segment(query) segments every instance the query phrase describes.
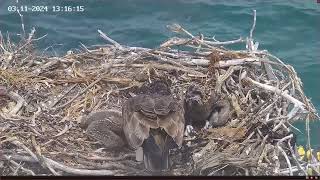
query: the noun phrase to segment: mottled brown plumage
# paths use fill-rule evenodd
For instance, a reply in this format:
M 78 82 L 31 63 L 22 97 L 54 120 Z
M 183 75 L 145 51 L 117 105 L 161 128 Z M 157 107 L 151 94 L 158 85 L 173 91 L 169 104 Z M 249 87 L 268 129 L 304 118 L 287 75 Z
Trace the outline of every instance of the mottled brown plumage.
M 81 127 L 86 129 L 86 133 L 92 138 L 98 141 L 104 145 L 106 149 L 113 149 L 121 147 L 125 145 L 124 136 L 122 128 L 123 120 L 120 111 L 112 110 L 106 110 L 102 111 L 94 112 L 87 116 L 83 117 L 81 121 Z
M 187 89 L 184 101 L 185 101 L 184 105 L 185 113 L 186 125 L 190 125 L 197 128 L 203 128 L 205 125 L 212 111 L 213 106 L 216 101 L 216 96 L 211 96 L 208 101 L 204 101 L 204 98 L 203 93 L 198 85 L 192 84 Z
M 204 101 L 203 93 L 199 87 L 193 84 L 188 87 L 185 97 L 185 101 L 184 105 L 185 113 L 186 125 L 190 125 L 199 128 L 203 128 L 208 120 L 210 125 L 211 126 L 216 127 L 221 126 L 226 124 L 230 117 L 230 104 L 228 100 L 222 99 L 220 100 L 216 94 L 212 93 L 208 101 Z
M 174 143 L 180 146 L 182 146 L 184 126 L 184 112 L 180 103 L 171 96 L 169 89 L 165 83 L 157 81 L 142 87 L 140 93 L 136 96 L 129 99 L 124 103 L 122 111 L 124 122 L 123 127 L 124 133 L 128 143 L 132 148 L 136 149 L 141 146 L 143 147 L 144 157 L 144 162 L 147 169 L 154 171 L 165 169 L 169 166 L 168 162 L 169 150 Z
M 209 125 L 213 127 L 216 127 L 223 126 L 230 120 L 231 114 L 231 106 L 228 100 L 224 99 L 223 99 L 216 102 L 215 103 L 212 108 L 212 111 L 209 117 L 208 116 Z

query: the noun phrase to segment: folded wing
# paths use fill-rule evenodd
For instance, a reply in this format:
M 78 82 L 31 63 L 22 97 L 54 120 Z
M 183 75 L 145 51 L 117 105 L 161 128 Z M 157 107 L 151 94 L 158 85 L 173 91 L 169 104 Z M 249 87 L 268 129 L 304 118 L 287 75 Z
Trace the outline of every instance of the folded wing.
M 144 140 L 150 136 L 150 129 L 155 129 L 160 128 L 164 130 L 168 135 L 172 137 L 175 142 L 178 146 L 181 146 L 183 138 L 184 124 L 184 113 L 183 109 L 179 103 L 170 95 L 166 96 L 160 95 L 139 95 L 129 99 L 124 105 L 122 110 L 124 121 L 123 127 L 124 133 L 130 146 L 135 149 L 139 147 L 143 144 Z

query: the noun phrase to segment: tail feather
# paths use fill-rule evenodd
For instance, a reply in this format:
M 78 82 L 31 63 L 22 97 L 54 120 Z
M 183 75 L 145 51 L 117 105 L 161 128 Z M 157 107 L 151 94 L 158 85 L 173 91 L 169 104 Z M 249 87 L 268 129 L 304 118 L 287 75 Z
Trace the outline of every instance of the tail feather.
M 144 142 L 142 146 L 143 150 L 143 158 L 146 169 L 153 172 L 159 172 L 163 170 L 169 169 L 169 154 L 170 142 L 167 137 L 166 139 L 159 144 L 157 138 L 164 138 L 160 136 L 154 136 L 150 135 Z M 173 141 L 171 137 L 170 139 Z
M 144 155 L 144 163 L 147 170 L 154 172 L 159 172 L 163 170 L 169 169 L 169 150 L 166 151 L 161 154 L 156 152 L 145 152 Z

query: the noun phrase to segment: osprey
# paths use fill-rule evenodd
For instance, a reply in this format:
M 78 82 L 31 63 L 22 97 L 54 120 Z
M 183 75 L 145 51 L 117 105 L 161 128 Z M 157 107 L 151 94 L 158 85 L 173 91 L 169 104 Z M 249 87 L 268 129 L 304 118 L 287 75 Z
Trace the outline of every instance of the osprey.
M 213 127 L 222 126 L 226 124 L 230 117 L 230 110 L 231 106 L 228 100 L 218 100 L 218 98 L 215 94 L 211 94 L 211 96 L 207 102 L 203 102 L 203 94 L 199 87 L 193 84 L 188 87 L 186 93 L 184 103 L 185 114 L 186 124 L 186 135 L 193 131 L 193 126 L 198 128 L 209 127 Z
M 81 127 L 86 129 L 86 133 L 92 138 L 98 141 L 103 144 L 105 148 L 109 149 L 113 149 L 121 147 L 125 145 L 126 143 L 124 140 L 124 135 L 122 129 L 122 124 L 123 120 L 121 114 L 121 112 L 116 110 L 103 110 L 101 111 L 94 112 L 86 116 L 84 116 L 81 120 Z
M 153 172 L 158 172 L 169 168 L 169 149 L 171 149 L 175 146 L 182 146 L 183 134 L 185 121 L 184 120 L 184 111 L 182 105 L 173 97 L 167 84 L 161 81 L 154 81 L 156 82 L 146 84 L 141 87 L 137 95 L 127 100 L 122 107 L 123 125 L 123 131 L 127 140 L 127 142 L 134 150 L 142 146 L 144 164 L 147 169 Z

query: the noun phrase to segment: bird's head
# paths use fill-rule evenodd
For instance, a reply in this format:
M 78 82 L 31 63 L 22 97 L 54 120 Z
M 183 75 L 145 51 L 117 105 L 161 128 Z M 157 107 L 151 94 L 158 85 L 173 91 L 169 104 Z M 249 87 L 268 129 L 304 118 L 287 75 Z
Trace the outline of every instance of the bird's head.
M 193 84 L 189 86 L 186 92 L 185 99 L 186 102 L 188 106 L 201 105 L 203 104 L 203 94 L 199 87 Z
M 171 93 L 168 83 L 162 80 L 156 80 L 150 83 L 147 83 L 143 84 L 139 90 L 139 93 L 142 94 L 153 94 L 166 95 L 170 95 Z

